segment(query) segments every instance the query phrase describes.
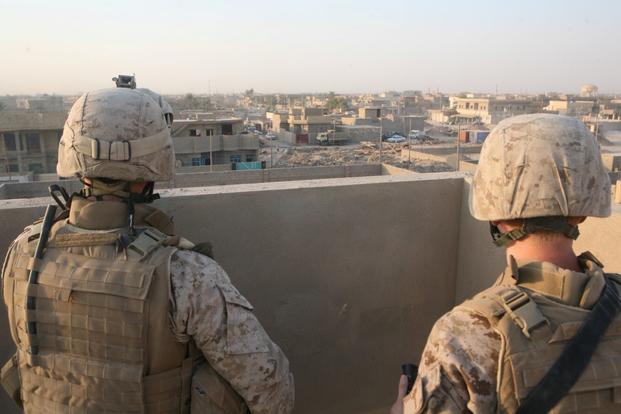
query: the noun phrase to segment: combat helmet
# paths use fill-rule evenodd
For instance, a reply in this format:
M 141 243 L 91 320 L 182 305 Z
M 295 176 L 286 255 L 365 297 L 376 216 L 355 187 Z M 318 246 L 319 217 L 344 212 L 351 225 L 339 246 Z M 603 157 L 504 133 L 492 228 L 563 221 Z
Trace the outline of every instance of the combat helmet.
M 112 180 L 133 181 L 166 181 L 172 179 L 174 172 L 174 151 L 167 120 L 161 103 L 154 100 L 151 94 L 137 89 L 123 88 L 112 88 L 94 91 L 84 94 L 75 102 L 68 116 L 59 145 L 57 172 L 60 177 L 100 178 Z
M 470 212 L 476 219 L 490 221 L 522 219 L 522 227 L 503 234 L 493 225 L 492 234 L 497 245 L 502 245 L 511 240 L 517 240 L 533 232 L 542 230 L 559 232 L 573 239 L 578 237 L 578 228 L 567 221 L 567 217 L 606 217 L 610 215 L 610 180 L 601 159 L 598 143 L 582 122 L 576 118 L 547 114 L 533 114 L 513 117 L 501 121 L 491 132 L 484 143 L 470 193 Z

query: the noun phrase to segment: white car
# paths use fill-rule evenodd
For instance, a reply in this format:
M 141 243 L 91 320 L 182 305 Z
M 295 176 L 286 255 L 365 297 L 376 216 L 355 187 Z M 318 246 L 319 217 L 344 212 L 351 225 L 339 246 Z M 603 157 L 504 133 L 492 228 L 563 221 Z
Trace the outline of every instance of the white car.
M 406 140 L 406 138 L 398 134 L 394 134 L 385 141 L 393 143 L 398 143 L 405 142 Z
M 411 130 L 408 135 L 408 138 L 414 139 L 418 138 L 421 133 L 421 131 L 419 130 Z

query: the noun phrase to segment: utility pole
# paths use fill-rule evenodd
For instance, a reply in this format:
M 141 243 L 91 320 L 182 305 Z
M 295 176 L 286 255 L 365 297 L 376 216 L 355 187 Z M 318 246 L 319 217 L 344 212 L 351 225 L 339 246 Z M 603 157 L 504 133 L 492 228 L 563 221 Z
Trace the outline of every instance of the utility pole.
M 409 122 L 408 139 L 409 140 L 408 145 L 408 169 L 411 169 L 411 118 L 409 118 Z
M 270 169 L 273 168 L 273 142 L 274 141 L 270 142 Z
M 382 161 L 382 154 L 383 134 L 383 130 L 382 119 L 380 115 L 380 125 L 379 144 L 379 162 L 381 165 Z
M 598 139 L 598 130 L 599 124 L 598 126 L 599 110 L 599 106 L 598 101 L 596 98 L 595 105 L 596 109 L 595 116 L 595 137 L 597 141 Z
M 460 143 L 461 127 L 461 123 L 458 123 L 457 145 L 456 150 L 457 161 L 456 162 L 456 171 L 459 171 L 460 169 Z
M 213 156 L 213 150 L 212 146 L 213 134 L 209 136 L 210 138 L 209 142 L 210 160 L 210 172 L 213 172 L 213 161 L 214 163 Z

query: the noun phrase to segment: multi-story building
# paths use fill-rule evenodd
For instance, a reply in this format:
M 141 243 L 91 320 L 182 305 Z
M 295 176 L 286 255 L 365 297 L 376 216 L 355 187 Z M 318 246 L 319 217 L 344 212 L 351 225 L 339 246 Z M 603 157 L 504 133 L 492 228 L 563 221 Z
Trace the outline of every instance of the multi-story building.
M 334 128 L 334 121 L 325 115 L 327 109 L 320 107 L 289 108 L 288 113 L 274 113 L 272 116 L 272 124 L 274 132 L 282 132 L 287 131 L 291 134 L 282 134 L 282 138 L 292 144 L 303 144 L 314 143 L 317 134 L 327 131 Z
M 596 112 L 596 98 L 579 97 L 571 96 L 565 96 L 560 99 L 554 99 L 550 100 L 548 105 L 543 109 L 548 112 L 552 112 L 560 114 L 560 115 L 575 116 L 579 117 L 588 115 L 592 113 Z
M 192 166 L 227 164 L 258 161 L 259 139 L 253 134 L 244 133 L 244 121 L 239 118 L 227 118 L 225 119 L 207 119 L 175 120 L 171 130 L 177 163 L 177 167 Z
M 468 117 L 478 117 L 480 121 L 486 124 L 495 124 L 505 118 L 523 114 L 534 113 L 538 111 L 536 104 L 532 101 L 527 99 L 522 99 L 495 97 L 480 98 L 482 97 L 464 98 L 452 97 L 451 101 L 453 108 L 457 111 L 459 115 L 464 115 Z
M 0 111 L 0 175 L 36 173 L 52 173 L 56 171 L 56 167 L 59 141 L 62 134 L 63 126 L 67 116 L 66 112 Z

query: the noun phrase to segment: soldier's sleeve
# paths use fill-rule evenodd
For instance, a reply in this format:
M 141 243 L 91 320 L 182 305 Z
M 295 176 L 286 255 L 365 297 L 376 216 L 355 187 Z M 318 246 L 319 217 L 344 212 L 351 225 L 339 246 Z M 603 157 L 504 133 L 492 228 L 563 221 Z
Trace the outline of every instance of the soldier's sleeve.
M 210 364 L 237 392 L 245 401 L 253 414 L 274 413 L 289 413 L 293 410 L 294 396 L 294 386 L 293 377 L 289 370 L 289 362 L 280 348 L 271 340 L 254 314 L 251 305 L 234 287 L 225 271 L 214 260 L 193 251 L 178 251 L 173 257 L 171 263 L 172 304 L 171 309 L 171 328 L 180 341 L 187 342 L 192 338 Z
M 419 368 L 419 374 L 412 390 L 404 400 L 404 413 L 462 413 L 466 412 L 479 413 L 494 412 L 496 407 L 496 377 L 499 352 L 501 344 L 500 336 L 492 329 L 487 319 L 473 312 L 459 309 L 450 312 L 437 321 L 431 332 L 424 350 Z

